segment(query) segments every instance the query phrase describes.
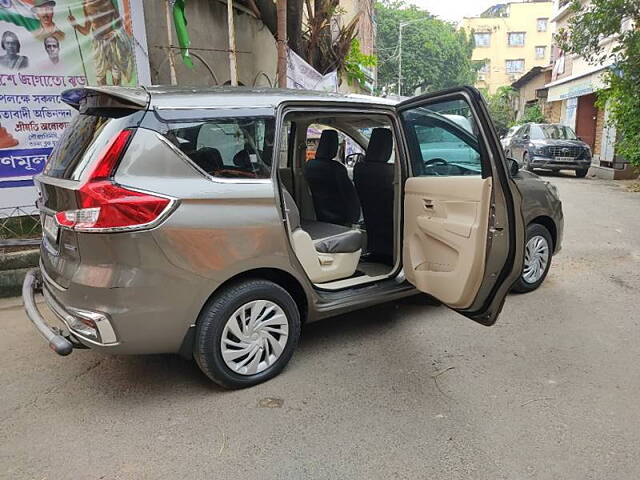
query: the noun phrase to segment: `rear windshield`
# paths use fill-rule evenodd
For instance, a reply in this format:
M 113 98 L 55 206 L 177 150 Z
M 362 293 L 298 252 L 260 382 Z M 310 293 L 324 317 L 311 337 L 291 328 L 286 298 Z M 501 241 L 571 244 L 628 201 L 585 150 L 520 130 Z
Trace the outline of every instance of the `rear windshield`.
M 239 118 L 217 118 L 185 123 L 170 123 L 165 136 L 199 167 L 211 176 L 225 178 L 269 178 L 273 153 L 274 127 L 275 123 L 273 117 L 243 117 Z
M 138 114 L 120 118 L 113 118 L 95 115 L 80 114 L 75 116 L 61 137 L 51 153 L 44 170 L 44 174 L 51 177 L 74 180 L 79 180 L 87 167 L 106 146 L 112 138 L 125 128 L 139 122 L 133 120 Z

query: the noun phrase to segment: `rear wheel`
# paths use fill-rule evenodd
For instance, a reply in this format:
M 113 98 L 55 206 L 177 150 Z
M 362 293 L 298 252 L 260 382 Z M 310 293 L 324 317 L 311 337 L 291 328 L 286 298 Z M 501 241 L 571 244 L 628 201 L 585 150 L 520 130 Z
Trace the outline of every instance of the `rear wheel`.
M 522 274 L 512 289 L 516 292 L 521 293 L 526 293 L 537 289 L 544 281 L 548 273 L 550 267 L 553 247 L 553 243 L 551 235 L 545 227 L 539 224 L 534 223 L 529 225 L 527 229 L 524 264 Z
M 587 175 L 588 169 L 584 170 L 576 170 L 575 174 L 577 178 L 583 178 Z
M 202 371 L 213 381 L 226 388 L 242 388 L 252 386 L 265 381 L 279 374 L 289 361 L 298 342 L 300 331 L 300 317 L 296 303 L 288 292 L 275 283 L 264 280 L 248 280 L 230 286 L 212 298 L 204 308 L 198 320 L 194 353 L 195 358 Z

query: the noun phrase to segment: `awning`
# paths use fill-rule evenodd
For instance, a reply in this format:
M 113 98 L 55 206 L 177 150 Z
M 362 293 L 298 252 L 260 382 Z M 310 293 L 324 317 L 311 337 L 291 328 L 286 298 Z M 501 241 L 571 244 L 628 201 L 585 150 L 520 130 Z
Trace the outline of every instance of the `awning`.
M 591 71 L 585 72 L 567 77 L 550 83 L 545 86 L 548 88 L 548 96 L 547 101 L 552 102 L 587 95 L 607 87 L 604 79 L 607 67 L 599 67 Z

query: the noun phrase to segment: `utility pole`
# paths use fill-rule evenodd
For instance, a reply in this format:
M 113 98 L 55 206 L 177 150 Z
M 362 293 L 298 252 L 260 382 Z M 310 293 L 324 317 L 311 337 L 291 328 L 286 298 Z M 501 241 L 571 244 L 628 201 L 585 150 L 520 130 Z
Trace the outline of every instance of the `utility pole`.
M 397 94 L 399 98 L 401 95 L 402 71 L 402 29 L 408 24 L 402 21 L 399 25 L 399 50 L 398 73 L 398 77 Z
M 429 18 L 421 18 L 405 22 L 401 22 L 399 25 L 399 51 L 398 56 L 399 54 L 398 65 L 398 76 L 397 95 L 401 97 L 402 75 L 402 32 L 403 28 L 410 24 L 426 20 L 429 20 Z
M 177 85 L 177 78 L 175 62 L 172 46 L 173 45 L 172 30 L 173 24 L 171 19 L 171 15 L 169 1 L 167 0 L 165 3 L 165 10 L 167 26 L 168 49 L 168 53 L 170 72 L 170 79 L 171 85 Z
M 236 52 L 235 31 L 233 11 L 233 0 L 227 0 L 228 27 L 229 45 L 230 78 L 230 82 L 232 86 L 238 86 L 237 61 Z
M 287 11 L 286 0 L 277 0 L 277 68 L 278 88 L 286 88 L 287 84 L 287 60 L 286 56 L 287 38 L 287 16 L 286 18 Z

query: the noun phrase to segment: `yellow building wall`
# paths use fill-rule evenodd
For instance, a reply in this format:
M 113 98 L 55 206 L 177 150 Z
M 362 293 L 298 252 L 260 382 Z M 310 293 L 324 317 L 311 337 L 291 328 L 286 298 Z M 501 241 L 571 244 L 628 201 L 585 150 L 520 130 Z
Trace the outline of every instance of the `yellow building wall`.
M 508 16 L 495 18 L 468 17 L 463 20 L 462 27 L 469 33 L 473 32 L 480 33 L 487 32 L 491 34 L 489 47 L 476 47 L 473 52 L 472 59 L 476 61 L 488 60 L 490 64 L 488 72 L 479 76 L 476 87 L 488 89 L 490 93 L 495 93 L 498 87 L 510 84 L 535 66 L 545 66 L 550 64 L 553 25 L 549 21 L 552 16 L 553 2 L 514 3 L 508 4 Z M 524 46 L 508 46 L 508 32 L 525 32 Z M 524 60 L 524 69 L 520 72 L 509 75 L 506 71 L 506 60 Z M 546 32 L 537 32 L 537 21 L 540 17 L 548 19 Z M 536 46 L 546 46 L 545 58 L 536 58 Z

